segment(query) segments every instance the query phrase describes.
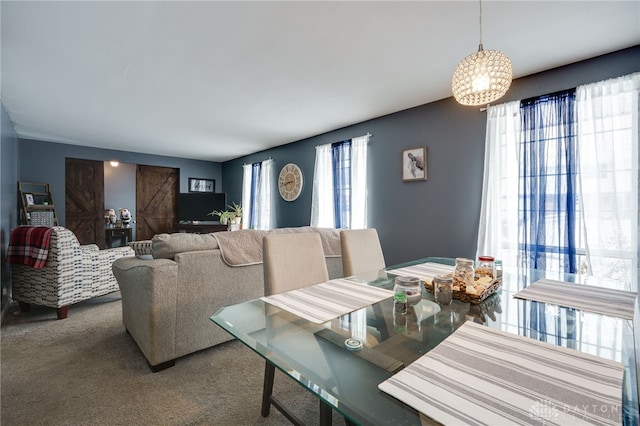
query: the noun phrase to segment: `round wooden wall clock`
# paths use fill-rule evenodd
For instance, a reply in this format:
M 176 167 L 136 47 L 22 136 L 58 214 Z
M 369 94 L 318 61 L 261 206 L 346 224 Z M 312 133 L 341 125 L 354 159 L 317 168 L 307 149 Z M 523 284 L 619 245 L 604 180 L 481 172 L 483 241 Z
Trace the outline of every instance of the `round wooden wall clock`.
M 300 167 L 293 163 L 287 163 L 281 170 L 279 175 L 278 184 L 279 192 L 282 198 L 287 201 L 293 201 L 297 199 L 302 192 L 303 184 L 303 177 Z

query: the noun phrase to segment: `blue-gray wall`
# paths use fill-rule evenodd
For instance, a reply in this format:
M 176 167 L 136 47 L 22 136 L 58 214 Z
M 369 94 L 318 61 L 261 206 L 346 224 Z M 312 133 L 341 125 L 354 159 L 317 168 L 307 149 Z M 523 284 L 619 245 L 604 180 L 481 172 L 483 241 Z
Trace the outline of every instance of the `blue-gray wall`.
M 145 154 L 81 146 L 24 139 L 19 139 L 19 148 L 20 180 L 24 181 L 50 183 L 60 225 L 65 225 L 65 158 L 74 158 L 101 161 L 117 160 L 121 163 L 136 164 L 176 168 L 180 169 L 180 192 L 188 192 L 188 177 L 216 179 L 216 192 L 222 192 L 222 168 L 221 163 Z M 117 183 L 118 187 L 127 192 L 119 195 L 119 199 L 135 199 L 135 176 L 128 187 L 121 182 Z M 129 206 L 114 206 L 113 208 L 125 207 L 130 208 Z M 14 197 L 17 189 L 13 188 Z M 112 195 L 105 194 L 106 198 Z
M 7 113 L 0 103 L 1 114 L 0 131 L 0 245 L 1 298 L 1 310 L 3 319 L 9 304 L 10 284 L 10 271 L 8 266 L 5 262 L 11 229 L 17 225 L 17 183 L 19 174 L 18 161 L 18 140 L 17 135 Z
M 65 158 L 75 158 L 102 161 L 118 160 L 124 172 L 114 174 L 109 163 L 105 163 L 105 206 L 111 208 L 128 207 L 135 217 L 135 164 L 169 167 L 180 169 L 180 192 L 188 192 L 187 182 L 189 177 L 216 179 L 216 192 L 222 192 L 222 167 L 220 163 L 95 148 L 25 139 L 18 138 L 9 116 L 2 106 L 2 134 L 0 164 L 0 179 L 1 195 L 0 199 L 2 259 L 2 307 L 4 316 L 11 288 L 9 270 L 5 262 L 10 230 L 18 224 L 17 181 L 50 183 L 60 225 L 65 225 Z
M 472 257 L 475 253 L 482 184 L 486 114 L 475 107 L 462 107 L 450 98 L 389 115 L 223 163 L 216 163 L 21 139 L 17 142 L 19 163 L 15 172 L 5 171 L 16 163 L 2 158 L 3 202 L 13 203 L 13 207 L 2 211 L 15 216 L 15 173 L 22 180 L 51 183 L 60 221 L 64 225 L 64 161 L 66 157 L 104 161 L 117 160 L 123 163 L 176 167 L 181 170 L 181 191 L 186 193 L 188 177 L 211 178 L 216 179 L 216 191 L 227 192 L 228 203 L 241 201 L 242 164 L 274 158 L 277 172 L 287 162 L 294 162 L 301 166 L 305 180 L 304 191 L 296 201 L 288 203 L 277 197 L 276 212 L 278 227 L 308 225 L 310 219 L 311 191 L 316 145 L 344 140 L 369 132 L 373 134 L 369 147 L 369 225 L 378 229 L 387 263 L 391 264 L 425 256 Z M 640 45 L 622 51 L 515 80 L 508 94 L 500 102 L 522 99 L 640 71 Z M 428 146 L 428 181 L 403 182 L 401 178 L 401 153 L 404 148 Z M 4 122 L 6 115 L 3 111 L 3 151 L 5 143 Z M 3 231 L 8 219 L 3 213 Z
M 276 204 L 277 227 L 308 225 L 310 220 L 311 190 L 315 156 L 314 146 L 352 138 L 370 132 L 373 136 L 369 143 L 368 174 L 369 226 L 378 229 L 386 261 L 391 264 L 428 256 L 471 257 L 475 255 L 482 187 L 486 114 L 477 107 L 464 107 L 449 98 L 344 128 L 283 146 L 233 160 L 223 164 L 224 189 L 230 200 L 241 200 L 242 182 L 242 164 L 274 158 L 276 173 L 287 162 L 295 162 L 301 167 L 305 180 L 303 192 L 296 201 L 289 203 L 279 198 Z M 640 45 L 622 51 L 515 80 L 507 94 L 499 103 L 528 98 L 640 71 Z M 403 149 L 418 146 L 428 146 L 428 181 L 403 182 L 401 176 L 401 153 Z

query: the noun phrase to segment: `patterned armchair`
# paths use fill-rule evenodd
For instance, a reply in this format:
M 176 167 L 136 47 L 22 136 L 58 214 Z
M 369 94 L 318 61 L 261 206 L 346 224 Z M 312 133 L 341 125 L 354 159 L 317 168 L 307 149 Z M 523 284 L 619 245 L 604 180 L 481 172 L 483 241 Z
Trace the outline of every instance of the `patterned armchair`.
M 69 305 L 120 290 L 112 272 L 111 265 L 118 258 L 128 256 L 134 256 L 134 251 L 128 247 L 123 247 L 101 250 L 94 244 L 81 246 L 73 232 L 63 227 L 51 227 L 49 250 L 44 267 L 40 268 L 19 264 L 11 263 L 12 279 L 12 299 L 18 301 L 22 311 L 29 311 L 31 303 L 56 308 L 58 319 L 63 319 L 67 317 Z

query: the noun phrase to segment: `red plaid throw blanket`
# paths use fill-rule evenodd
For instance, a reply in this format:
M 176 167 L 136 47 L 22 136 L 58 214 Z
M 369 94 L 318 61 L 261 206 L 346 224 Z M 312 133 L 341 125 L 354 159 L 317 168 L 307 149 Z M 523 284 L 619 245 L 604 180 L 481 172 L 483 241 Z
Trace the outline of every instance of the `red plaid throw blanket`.
M 40 226 L 18 226 L 11 231 L 7 257 L 7 263 L 26 265 L 39 269 L 44 267 L 46 263 L 49 250 L 52 231 L 52 227 Z

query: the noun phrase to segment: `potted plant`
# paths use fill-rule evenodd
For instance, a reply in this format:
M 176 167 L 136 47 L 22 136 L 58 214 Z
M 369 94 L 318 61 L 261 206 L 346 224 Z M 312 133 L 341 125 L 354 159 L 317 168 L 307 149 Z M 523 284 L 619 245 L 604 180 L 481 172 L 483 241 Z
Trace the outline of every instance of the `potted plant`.
M 239 204 L 234 203 L 236 202 L 232 202 L 232 205 L 228 206 L 231 210 L 231 223 L 236 224 L 241 224 L 242 218 L 242 206 Z
M 232 218 L 236 215 L 232 212 L 227 210 L 223 211 L 222 211 L 215 210 L 207 214 L 213 216 L 218 216 L 221 225 L 227 225 Z

